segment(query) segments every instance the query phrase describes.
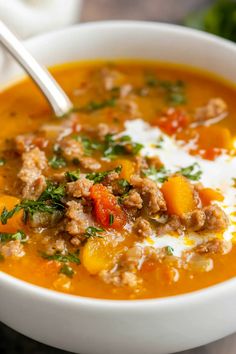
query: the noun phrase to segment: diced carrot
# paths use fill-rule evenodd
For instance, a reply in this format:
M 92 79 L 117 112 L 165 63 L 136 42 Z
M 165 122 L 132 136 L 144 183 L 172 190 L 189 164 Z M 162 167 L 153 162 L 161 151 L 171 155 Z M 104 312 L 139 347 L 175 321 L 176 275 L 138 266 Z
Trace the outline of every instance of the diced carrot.
M 156 119 L 153 123 L 153 125 L 156 125 L 162 129 L 166 134 L 171 135 L 175 134 L 178 131 L 183 129 L 187 127 L 190 121 L 190 120 L 187 114 L 183 111 L 179 109 L 170 108 L 160 117 Z
M 108 227 L 119 230 L 125 225 L 126 221 L 126 215 L 118 203 L 116 198 L 106 187 L 101 184 L 96 184 L 91 187 L 90 195 L 94 202 L 94 208 L 95 216 L 98 222 L 103 226 L 107 228 Z
M 122 168 L 120 175 L 120 177 L 129 181 L 131 176 L 133 175 L 135 170 L 134 163 L 131 161 L 127 159 L 117 159 L 115 162 L 115 166 L 121 166 Z
M 203 205 L 205 206 L 209 205 L 212 201 L 222 201 L 224 200 L 224 196 L 218 191 L 210 188 L 204 188 L 199 190 L 199 195 Z
M 13 233 L 17 231 L 23 227 L 24 226 L 22 218 L 23 216 L 23 211 L 21 210 L 13 215 L 8 221 L 5 225 L 0 222 L 0 232 Z M 17 198 L 12 196 L 5 195 L 1 195 L 0 198 L 0 215 L 5 207 L 8 211 L 9 210 L 13 209 L 15 205 L 20 203 L 20 199 Z
M 97 239 L 90 238 L 85 245 L 82 252 L 82 256 L 81 261 L 83 265 L 87 270 L 88 272 L 92 274 L 96 274 L 103 270 L 107 269 L 112 265 L 112 261 L 114 256 L 114 249 L 102 239 L 95 238 Z
M 185 213 L 193 211 L 196 207 L 196 203 L 194 199 L 193 189 L 191 185 L 187 179 L 181 175 L 171 176 L 163 185 L 162 190 L 167 206 L 167 210 L 169 214 L 174 214 L 180 216 Z

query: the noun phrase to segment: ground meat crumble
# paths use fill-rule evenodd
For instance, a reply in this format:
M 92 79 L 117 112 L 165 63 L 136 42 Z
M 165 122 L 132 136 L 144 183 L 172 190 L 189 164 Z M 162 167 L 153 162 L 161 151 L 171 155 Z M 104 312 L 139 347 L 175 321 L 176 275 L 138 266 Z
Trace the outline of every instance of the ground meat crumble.
M 22 160 L 23 162 L 22 167 L 18 175 L 19 179 L 23 182 L 23 190 L 22 194 L 24 198 L 31 199 L 35 199 L 42 193 L 45 188 L 46 184 L 46 177 L 42 174 L 43 170 L 47 168 L 47 159 L 45 153 L 36 147 L 31 150 L 22 154 Z

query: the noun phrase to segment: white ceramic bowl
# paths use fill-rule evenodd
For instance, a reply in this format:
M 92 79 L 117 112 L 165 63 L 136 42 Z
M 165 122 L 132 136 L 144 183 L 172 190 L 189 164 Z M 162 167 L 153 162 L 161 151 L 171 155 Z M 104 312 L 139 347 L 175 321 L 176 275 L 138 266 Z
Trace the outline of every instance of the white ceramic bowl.
M 207 289 L 184 295 L 160 299 L 131 301 L 115 301 L 84 298 L 61 294 L 31 285 L 0 272 L 0 320 L 17 331 L 46 344 L 81 354 L 165 354 L 199 346 L 233 333 L 236 329 L 236 280 L 233 279 Z M 236 82 L 236 45 L 210 35 L 176 26 L 163 24 L 134 22 L 108 22 L 81 25 L 31 39 L 25 43 L 29 49 L 41 63 L 48 65 L 83 59 L 106 58 L 135 58 L 154 59 L 187 64 L 211 71 Z M 2 83 L 8 83 L 21 74 L 9 57 L 3 56 L 0 59 L 0 76 Z

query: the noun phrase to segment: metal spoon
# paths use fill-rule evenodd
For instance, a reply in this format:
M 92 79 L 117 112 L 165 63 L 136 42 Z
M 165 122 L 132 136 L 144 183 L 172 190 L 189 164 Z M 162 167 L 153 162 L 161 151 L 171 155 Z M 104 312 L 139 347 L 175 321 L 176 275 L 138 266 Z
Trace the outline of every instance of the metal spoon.
M 48 70 L 40 65 L 25 48 L 22 44 L 1 20 L 0 22 L 0 42 L 5 48 L 16 60 L 23 68 L 29 75 L 37 85 L 48 101 L 57 117 L 60 117 L 68 113 L 73 107 L 72 103 L 68 97 L 52 76 L 48 71 Z

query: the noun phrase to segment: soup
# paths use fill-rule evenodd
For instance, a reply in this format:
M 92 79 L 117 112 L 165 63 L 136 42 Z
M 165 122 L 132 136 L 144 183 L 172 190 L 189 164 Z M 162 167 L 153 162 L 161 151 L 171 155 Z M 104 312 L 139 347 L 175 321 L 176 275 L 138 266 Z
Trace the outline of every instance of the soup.
M 26 79 L 0 93 L 0 117 L 1 121 L 0 144 L 0 270 L 31 283 L 54 290 L 82 296 L 113 299 L 136 299 L 162 297 L 189 292 L 215 284 L 235 276 L 236 272 L 236 249 L 235 245 L 236 227 L 236 192 L 235 119 L 236 113 L 235 88 L 215 77 L 183 67 L 164 64 L 133 61 L 116 61 L 112 62 L 90 62 L 65 65 L 52 70 L 55 77 L 69 95 L 74 104 L 74 111 L 61 119 L 53 117 L 46 101 L 33 83 Z

